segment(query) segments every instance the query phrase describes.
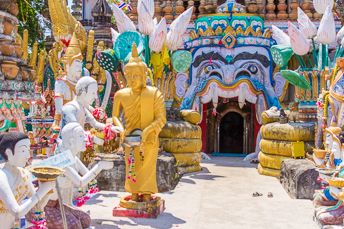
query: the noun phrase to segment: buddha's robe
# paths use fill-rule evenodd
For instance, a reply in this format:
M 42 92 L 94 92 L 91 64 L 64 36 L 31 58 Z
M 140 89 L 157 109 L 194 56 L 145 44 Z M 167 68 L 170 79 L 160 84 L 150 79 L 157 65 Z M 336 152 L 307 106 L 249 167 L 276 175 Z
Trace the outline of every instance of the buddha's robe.
M 116 93 L 114 98 L 113 115 L 118 118 L 120 117 L 120 113 L 123 112 L 125 125 L 125 136 L 129 134 L 135 129 L 139 129 L 143 130 L 149 126 L 153 127 L 155 131 L 148 136 L 147 142 L 143 145 L 144 160 L 141 160 L 140 152 L 137 149 L 134 154 L 135 162 L 136 183 L 129 179 L 126 179 L 125 186 L 126 191 L 132 193 L 149 194 L 158 193 L 156 174 L 156 168 L 159 144 L 158 136 L 166 121 L 166 113 L 163 96 L 157 88 L 148 86 L 142 90 L 140 94 L 136 94 L 129 88 L 125 88 L 120 90 Z M 127 178 L 129 169 L 128 162 L 129 153 L 127 151 L 125 156 L 126 168 L 126 176 Z

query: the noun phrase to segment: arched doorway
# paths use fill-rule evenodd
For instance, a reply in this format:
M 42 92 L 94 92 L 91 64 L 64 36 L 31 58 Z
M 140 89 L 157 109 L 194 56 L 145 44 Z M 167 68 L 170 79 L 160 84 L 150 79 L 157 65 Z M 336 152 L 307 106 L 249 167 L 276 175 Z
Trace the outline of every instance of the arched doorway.
M 243 147 L 244 145 L 244 119 L 241 114 L 240 114 L 236 112 L 229 112 L 221 119 L 219 129 L 219 144 L 220 152 L 223 153 L 243 153 L 244 151 Z

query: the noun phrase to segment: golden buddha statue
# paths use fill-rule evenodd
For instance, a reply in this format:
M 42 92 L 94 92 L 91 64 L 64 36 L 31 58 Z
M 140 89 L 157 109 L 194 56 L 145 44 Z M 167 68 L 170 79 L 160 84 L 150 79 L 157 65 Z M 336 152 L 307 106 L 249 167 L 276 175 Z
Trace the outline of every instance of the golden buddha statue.
M 62 110 L 62 106 L 67 103 L 73 100 L 76 94 L 75 89 L 76 82 L 81 78 L 82 69 L 83 61 L 83 56 L 81 50 L 80 45 L 75 33 L 73 33 L 73 36 L 68 47 L 67 48 L 64 55 L 62 59 L 64 66 L 64 70 L 56 80 L 55 85 L 55 108 L 54 127 L 59 127 L 60 125 Z
M 140 145 L 133 150 L 124 145 L 126 168 L 126 175 L 125 190 L 131 194 L 131 200 L 138 202 L 148 202 L 152 199 L 151 194 L 158 193 L 156 174 L 156 168 L 159 144 L 159 134 L 166 122 L 166 113 L 163 95 L 156 87 L 146 86 L 146 80 L 148 68 L 138 55 L 135 42 L 132 47 L 132 56 L 129 62 L 124 68 L 125 77 L 128 84 L 127 88 L 117 91 L 114 97 L 113 114 L 113 121 L 116 126 L 123 127 L 119 120 L 121 112 L 123 112 L 125 124 L 124 139 L 124 143 L 131 133 L 137 129 L 142 130 Z M 134 169 L 132 164 L 127 161 L 132 158 L 134 162 Z M 134 180 L 132 176 L 135 176 Z

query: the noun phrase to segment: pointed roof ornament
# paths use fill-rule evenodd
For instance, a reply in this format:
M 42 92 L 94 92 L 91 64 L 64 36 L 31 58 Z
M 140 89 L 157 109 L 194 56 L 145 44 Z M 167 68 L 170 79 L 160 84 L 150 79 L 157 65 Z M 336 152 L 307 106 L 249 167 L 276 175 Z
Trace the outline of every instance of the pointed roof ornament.
M 79 41 L 76 36 L 76 33 L 74 32 L 71 40 L 68 47 L 67 48 L 65 52 L 65 54 L 63 58 L 66 63 L 70 65 L 75 59 L 83 60 L 83 58 L 81 50 Z

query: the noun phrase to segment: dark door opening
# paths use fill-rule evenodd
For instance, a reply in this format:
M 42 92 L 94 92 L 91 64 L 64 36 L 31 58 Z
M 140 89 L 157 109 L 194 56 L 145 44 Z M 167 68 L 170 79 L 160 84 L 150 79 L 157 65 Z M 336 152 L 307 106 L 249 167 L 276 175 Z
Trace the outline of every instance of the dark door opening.
M 238 113 L 234 112 L 229 112 L 221 119 L 220 126 L 220 153 L 243 153 L 244 128 L 244 120 L 242 116 Z

